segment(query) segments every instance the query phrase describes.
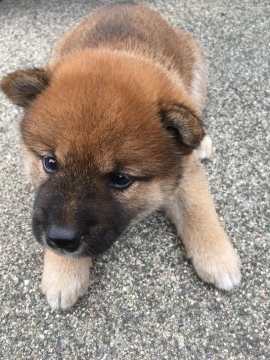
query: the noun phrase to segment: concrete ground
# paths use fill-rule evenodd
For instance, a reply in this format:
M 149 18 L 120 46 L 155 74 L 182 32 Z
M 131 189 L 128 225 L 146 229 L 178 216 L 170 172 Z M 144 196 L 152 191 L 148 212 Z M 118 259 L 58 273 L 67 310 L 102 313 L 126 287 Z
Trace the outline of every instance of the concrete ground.
M 158 212 L 129 231 L 107 254 L 98 258 L 91 272 L 92 285 L 87 295 L 70 312 L 52 312 L 40 290 L 42 250 L 31 235 L 31 209 L 33 197 L 31 187 L 23 172 L 19 148 L 18 124 L 21 113 L 1 95 L 0 112 L 0 164 L 1 210 L 0 233 L 1 238 L 0 271 L 1 302 L 0 315 L 0 359 L 102 359 L 106 360 L 197 359 L 270 359 L 269 330 L 270 326 L 269 303 L 270 274 L 269 223 L 269 186 L 270 142 L 269 136 L 270 84 L 269 80 L 270 8 L 269 0 L 165 0 L 148 1 L 167 16 L 171 22 L 194 33 L 202 44 L 209 60 L 208 102 L 205 120 L 214 142 L 215 156 L 206 165 L 209 180 L 220 217 L 243 262 L 243 278 L 240 288 L 230 293 L 220 291 L 201 282 L 187 261 L 183 248 L 171 224 Z M 68 28 L 97 6 L 108 1 L 72 0 L 2 0 L 0 4 L 0 76 L 15 69 L 46 64 L 54 41 Z

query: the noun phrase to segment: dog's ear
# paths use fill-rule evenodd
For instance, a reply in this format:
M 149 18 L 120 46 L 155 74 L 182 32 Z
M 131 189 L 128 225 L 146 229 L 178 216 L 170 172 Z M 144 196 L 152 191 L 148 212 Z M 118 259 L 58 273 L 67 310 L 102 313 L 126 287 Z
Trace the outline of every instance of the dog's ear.
M 184 105 L 180 104 L 173 104 L 175 105 L 164 106 L 161 108 L 160 113 L 163 125 L 170 135 L 174 137 L 179 145 L 182 153 L 187 154 L 199 146 L 204 134 L 203 126 L 202 122 L 198 116 L 194 112 Z
M 15 105 L 23 107 L 28 107 L 31 103 L 46 87 L 49 83 L 50 79 L 50 73 L 44 69 L 39 68 L 35 68 L 31 69 L 16 71 L 5 76 L 1 81 L 0 85 L 2 90 L 6 95 Z

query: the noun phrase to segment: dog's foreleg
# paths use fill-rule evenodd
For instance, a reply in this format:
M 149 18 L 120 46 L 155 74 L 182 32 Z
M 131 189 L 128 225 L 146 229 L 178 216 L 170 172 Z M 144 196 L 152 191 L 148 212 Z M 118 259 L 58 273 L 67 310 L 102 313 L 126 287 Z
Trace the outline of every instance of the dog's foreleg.
M 241 275 L 240 271 L 241 263 L 239 258 L 227 237 L 219 221 L 205 176 L 203 167 L 199 162 L 196 155 L 192 154 L 184 159 L 183 168 L 183 177 L 179 186 L 167 205 L 165 210 L 175 224 L 185 246 L 188 256 L 191 260 L 200 278 L 207 282 L 211 283 L 222 289 L 229 290 L 240 283 Z
M 89 285 L 89 269 L 91 265 L 91 258 L 67 258 L 56 254 L 49 250 L 46 250 L 44 260 L 44 267 L 42 279 L 42 291 L 45 295 L 50 305 L 53 310 L 66 310 L 76 303 L 77 299 L 82 296 L 87 292 Z

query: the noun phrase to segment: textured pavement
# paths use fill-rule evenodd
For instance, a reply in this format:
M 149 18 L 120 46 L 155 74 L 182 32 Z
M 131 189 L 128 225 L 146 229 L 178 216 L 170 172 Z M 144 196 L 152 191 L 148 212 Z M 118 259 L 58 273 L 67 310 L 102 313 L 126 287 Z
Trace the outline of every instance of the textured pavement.
M 240 288 L 230 293 L 220 291 L 200 281 L 187 261 L 184 250 L 172 226 L 159 212 L 127 232 L 110 251 L 98 258 L 91 272 L 92 285 L 87 295 L 69 312 L 52 312 L 40 290 L 42 250 L 31 235 L 31 209 L 33 197 L 31 186 L 24 174 L 19 148 L 18 124 L 21 113 L 0 94 L 0 187 L 1 191 L 0 214 L 0 360 L 19 359 L 102 359 L 106 360 L 213 359 L 256 359 L 265 360 L 270 358 L 270 302 L 269 298 L 270 280 L 269 186 L 270 142 L 269 128 L 270 92 L 269 68 L 270 50 L 270 0 L 167 0 L 148 1 L 163 13 L 172 23 L 192 32 L 199 39 L 205 50 L 209 63 L 208 101 L 205 121 L 214 142 L 214 157 L 206 165 L 208 177 L 222 223 L 243 261 L 243 278 Z M 2 0 L 0 6 L 0 75 L 19 68 L 44 65 L 48 59 L 54 42 L 63 32 L 97 6 L 108 2 L 84 0 L 42 0 Z

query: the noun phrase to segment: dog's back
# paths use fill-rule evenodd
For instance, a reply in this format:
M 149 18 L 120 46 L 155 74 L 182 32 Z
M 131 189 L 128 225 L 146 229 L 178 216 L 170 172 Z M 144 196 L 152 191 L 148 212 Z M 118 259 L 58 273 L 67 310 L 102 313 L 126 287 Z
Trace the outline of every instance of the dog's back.
M 53 62 L 58 62 L 62 58 L 68 56 L 72 53 L 91 48 L 105 48 L 114 51 L 121 51 L 126 53 L 130 56 L 138 57 L 151 62 L 164 69 L 176 83 L 182 83 L 191 95 L 192 99 L 197 105 L 198 112 L 201 113 L 204 105 L 205 97 L 205 62 L 204 57 L 195 39 L 190 35 L 173 27 L 156 11 L 144 5 L 131 2 L 124 3 L 116 3 L 105 6 L 86 17 L 81 23 L 66 34 L 57 44 L 54 53 Z

